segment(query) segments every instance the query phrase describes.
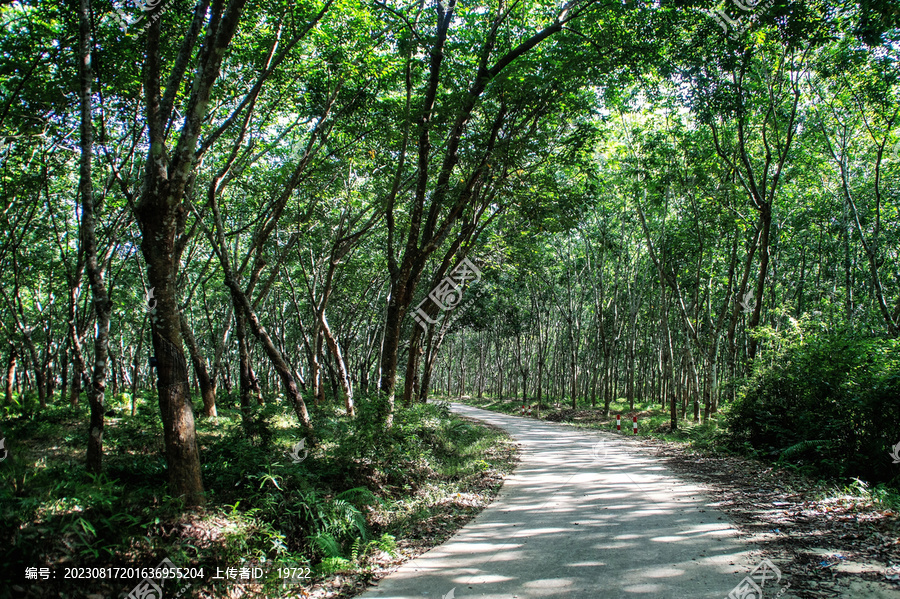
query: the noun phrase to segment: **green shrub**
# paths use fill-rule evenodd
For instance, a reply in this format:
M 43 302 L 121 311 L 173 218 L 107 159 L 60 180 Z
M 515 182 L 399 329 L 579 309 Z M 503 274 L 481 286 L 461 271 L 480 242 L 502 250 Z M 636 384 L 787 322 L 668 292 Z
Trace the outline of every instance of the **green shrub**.
M 862 338 L 850 332 L 827 332 L 806 330 L 798 323 L 793 330 L 776 338 L 776 347 L 771 354 L 759 356 L 757 370 L 726 417 L 729 439 L 733 446 L 750 447 L 762 457 L 793 465 L 809 473 L 844 479 L 858 477 L 874 483 L 892 481 L 900 472 L 888 453 L 900 439 L 900 341 L 893 339 Z

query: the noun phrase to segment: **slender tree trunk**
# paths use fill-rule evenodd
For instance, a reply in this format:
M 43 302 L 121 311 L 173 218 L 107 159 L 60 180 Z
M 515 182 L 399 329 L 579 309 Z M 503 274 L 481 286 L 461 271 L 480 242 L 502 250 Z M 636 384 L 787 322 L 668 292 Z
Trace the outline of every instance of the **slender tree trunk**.
M 632 326 L 632 332 L 628 339 L 626 353 L 627 357 L 626 372 L 626 400 L 628 401 L 630 410 L 634 411 L 634 353 L 634 329 Z
M 235 310 L 235 329 L 238 342 L 239 364 L 239 403 L 245 424 L 249 423 L 248 422 L 252 391 L 252 379 L 250 363 L 250 355 L 249 351 L 246 327 L 246 320 L 243 314 L 240 310 Z
M 477 397 L 480 399 L 484 397 L 485 383 L 485 374 L 484 369 L 486 352 L 487 350 L 484 343 L 484 334 L 482 331 L 479 336 L 480 337 L 479 348 L 478 375 L 478 388 Z
M 339 379 L 344 396 L 346 413 L 350 416 L 354 416 L 355 412 L 352 387 L 351 386 L 346 365 L 338 343 L 332 334 L 326 318 L 323 311 L 321 322 L 323 335 L 336 364 Z
M 667 299 L 664 281 L 661 281 L 663 298 L 662 299 L 662 310 L 663 338 L 664 345 L 663 350 L 663 368 L 665 383 L 667 385 L 672 385 L 674 381 L 672 363 L 673 359 L 672 342 L 669 324 Z M 678 428 L 678 420 L 676 398 L 674 389 L 670 389 L 668 393 L 670 404 L 670 429 L 674 431 Z
M 229 276 L 226 281 L 236 305 L 240 307 L 246 317 L 252 331 L 262 346 L 279 376 L 295 412 L 311 443 L 315 443 L 315 437 L 310 417 L 305 402 L 300 394 L 290 368 L 284 360 L 282 355 L 275 346 L 267 332 L 258 319 L 247 297 L 241 290 L 237 282 Z
M 140 376 L 140 362 L 142 358 L 142 350 L 146 320 L 142 320 L 141 328 L 138 334 L 138 341 L 134 356 L 131 390 L 131 417 L 135 416 L 136 410 L 136 399 Z
M 413 328 L 408 347 L 406 373 L 404 381 L 403 404 L 408 407 L 413 403 L 414 396 L 417 400 L 422 392 L 421 386 L 418 390 L 413 389 L 417 382 L 419 366 L 425 351 L 422 345 L 423 329 L 417 325 Z M 427 369 L 427 358 L 425 368 Z
M 573 335 L 571 338 L 572 345 L 570 357 L 571 381 L 571 404 L 573 410 L 577 409 L 577 353 L 576 342 Z
M 61 364 L 62 370 L 60 378 L 60 400 L 64 401 L 68 398 L 69 374 L 69 369 L 70 365 L 69 360 L 68 341 L 67 346 L 61 355 Z
M 31 330 L 26 330 L 24 336 L 24 343 L 31 361 L 31 366 L 34 373 L 34 385 L 38 395 L 40 409 L 46 408 L 46 395 L 45 376 L 42 370 L 38 354 L 37 348 L 34 343 L 31 334 Z M 24 375 L 28 377 L 27 363 L 26 361 Z
M 184 314 L 182 312 L 181 319 L 182 334 L 189 352 L 200 391 L 204 406 L 203 411 L 204 416 L 209 417 L 217 417 L 215 390 L 213 383 L 210 376 L 205 357 L 202 355 Z
M 249 378 L 250 386 L 253 396 L 256 400 L 257 405 L 260 406 L 264 405 L 263 393 L 260 381 L 260 378 L 252 367 L 252 360 L 248 365 Z
M 765 291 L 765 286 L 770 258 L 771 204 L 763 204 L 759 214 L 762 226 L 762 231 L 760 237 L 760 270 L 756 285 L 756 301 L 748 327 L 752 330 L 758 327 L 761 315 L 762 303 Z M 749 344 L 749 359 L 752 364 L 756 355 L 758 342 L 754 335 L 750 337 Z
M 94 346 L 94 362 L 92 382 L 89 395 L 90 407 L 90 423 L 86 456 L 87 472 L 98 473 L 102 471 L 102 443 L 104 424 L 104 402 L 109 354 L 109 330 L 112 302 L 107 294 L 103 273 L 103 266 L 99 261 L 95 229 L 96 219 L 92 183 L 92 167 L 93 145 L 91 102 L 92 98 L 91 33 L 91 0 L 81 0 L 79 14 L 79 49 L 78 54 L 80 73 L 80 124 L 81 146 L 79 185 L 82 218 L 80 231 L 85 254 L 85 266 L 89 278 L 96 318 Z
M 9 350 L 9 354 L 7 362 L 6 375 L 5 400 L 5 405 L 12 405 L 13 399 L 13 390 L 16 373 L 17 360 L 18 354 L 16 348 L 10 343 Z
M 108 355 L 110 364 L 109 369 L 109 373 L 111 377 L 111 392 L 113 396 L 119 395 L 119 379 L 118 375 L 119 367 L 119 359 L 111 351 Z M 52 390 L 48 384 L 48 393 L 52 398 Z

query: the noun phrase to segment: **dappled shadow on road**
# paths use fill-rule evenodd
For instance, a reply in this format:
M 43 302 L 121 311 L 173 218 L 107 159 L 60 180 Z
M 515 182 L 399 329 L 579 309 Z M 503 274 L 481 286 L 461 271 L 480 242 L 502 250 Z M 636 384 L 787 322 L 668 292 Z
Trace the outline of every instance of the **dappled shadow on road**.
M 454 409 L 508 429 L 523 446 L 522 464 L 505 485 L 499 499 L 449 541 L 408 564 L 367 593 L 363 597 L 442 597 L 455 587 L 455 597 L 518 598 L 619 598 L 630 597 L 723 599 L 743 577 L 748 565 L 747 549 L 722 514 L 712 509 L 697 487 L 677 479 L 654 457 L 634 451 L 613 436 L 578 432 L 538 421 L 494 414 L 463 406 Z

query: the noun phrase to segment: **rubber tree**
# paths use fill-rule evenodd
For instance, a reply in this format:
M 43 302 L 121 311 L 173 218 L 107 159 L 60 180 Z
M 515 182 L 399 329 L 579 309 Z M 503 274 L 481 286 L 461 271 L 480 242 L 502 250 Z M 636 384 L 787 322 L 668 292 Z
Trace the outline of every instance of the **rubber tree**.
M 200 0 L 174 61 L 167 60 L 161 49 L 162 25 L 157 16 L 162 7 L 158 6 L 150 15 L 146 38 L 144 69 L 145 114 L 149 143 L 141 194 L 135 212 L 141 232 L 141 250 L 147 265 L 147 279 L 157 301 L 150 318 L 152 343 L 157 363 L 157 390 L 163 425 L 170 493 L 184 498 L 186 506 L 202 505 L 205 500 L 193 411 L 189 398 L 188 371 L 183 342 L 178 297 L 179 247 L 183 248 L 187 211 L 185 203 L 186 190 L 196 174 L 198 142 L 222 62 L 238 28 L 246 0 Z M 185 90 L 186 101 L 180 113 L 180 126 L 174 122 L 174 104 L 189 80 L 191 86 Z M 171 68 L 163 85 L 163 66 L 169 64 Z

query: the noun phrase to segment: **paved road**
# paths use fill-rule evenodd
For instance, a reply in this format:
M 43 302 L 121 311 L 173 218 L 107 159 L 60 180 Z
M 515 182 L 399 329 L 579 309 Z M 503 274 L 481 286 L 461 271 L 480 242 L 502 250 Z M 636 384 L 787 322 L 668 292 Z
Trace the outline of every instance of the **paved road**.
M 564 598 L 569 599 L 725 599 L 753 566 L 747 553 L 750 548 L 741 541 L 724 515 L 712 508 L 696 486 L 680 480 L 655 457 L 608 433 L 586 432 L 556 424 L 490 412 L 455 403 L 453 411 L 505 428 L 522 446 L 522 460 L 516 472 L 508 478 L 497 500 L 445 543 L 404 565 L 361 596 L 366 599 L 436 599 L 477 597 L 496 599 Z M 763 588 L 767 599 L 779 591 L 772 580 Z

